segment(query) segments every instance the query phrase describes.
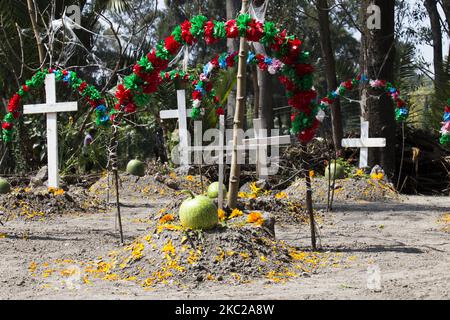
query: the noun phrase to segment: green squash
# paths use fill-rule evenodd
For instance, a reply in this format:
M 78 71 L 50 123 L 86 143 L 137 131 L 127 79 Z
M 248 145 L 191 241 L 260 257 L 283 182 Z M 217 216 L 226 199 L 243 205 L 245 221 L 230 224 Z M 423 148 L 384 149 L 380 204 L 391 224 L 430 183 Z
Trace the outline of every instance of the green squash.
M 345 168 L 340 164 L 336 162 L 332 162 L 330 165 L 325 168 L 325 180 L 329 180 L 330 172 L 331 174 L 331 180 L 333 180 L 333 177 L 334 175 L 336 180 L 340 179 L 344 179 L 346 177 Z
M 141 177 L 145 176 L 145 165 L 142 161 L 135 159 L 129 162 L 126 169 L 127 173 L 131 175 Z
M 2 178 L 0 178 L 0 194 L 5 194 L 10 192 L 11 188 L 9 183 L 6 179 Z
M 207 190 L 207 194 L 209 198 L 214 199 L 218 198 L 219 194 L 219 182 L 212 182 L 214 183 L 210 184 Z M 224 184 L 222 188 L 223 196 L 225 198 L 227 194 L 227 190 L 225 186 Z
M 183 227 L 195 230 L 206 230 L 214 228 L 218 223 L 218 212 L 217 208 L 213 202 L 209 197 L 202 195 L 194 196 L 193 192 L 187 191 L 183 191 L 190 194 L 191 198 L 184 201 L 181 205 L 179 209 L 179 215 L 180 221 Z

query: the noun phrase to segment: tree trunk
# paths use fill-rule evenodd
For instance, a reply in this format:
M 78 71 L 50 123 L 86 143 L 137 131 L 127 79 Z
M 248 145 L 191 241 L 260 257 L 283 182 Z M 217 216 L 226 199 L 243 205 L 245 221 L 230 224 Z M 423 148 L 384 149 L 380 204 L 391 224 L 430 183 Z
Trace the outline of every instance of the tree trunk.
M 330 33 L 329 11 L 328 0 L 317 0 L 316 5 L 318 13 L 320 37 L 322 56 L 325 62 L 326 77 L 327 83 L 327 91 L 335 90 L 338 86 L 338 83 L 336 75 L 335 58 L 332 47 Z M 343 127 L 340 100 L 336 98 L 335 102 L 331 108 L 333 141 L 338 152 L 342 149 L 341 144 L 343 136 Z
M 31 21 L 32 28 L 34 33 L 39 55 L 39 61 L 42 69 L 45 59 L 45 49 L 41 39 L 37 25 L 37 19 L 36 12 L 33 0 L 27 0 L 27 4 L 29 16 Z
M 445 80 L 443 64 L 443 55 L 442 34 L 440 22 L 440 18 L 439 13 L 437 7 L 437 0 L 425 0 L 424 4 L 427 10 L 429 17 L 431 26 L 433 45 L 433 55 L 435 78 L 435 88 L 436 92 L 438 92 L 445 87 Z
M 243 128 L 246 102 L 246 69 L 247 63 L 246 63 L 248 52 L 248 44 L 245 38 L 241 37 L 240 40 L 239 61 L 237 79 L 237 89 L 236 106 L 233 129 L 233 146 L 231 168 L 229 183 L 228 208 L 232 209 L 236 208 L 238 192 L 239 192 L 240 176 L 240 164 L 238 164 L 238 155 L 239 151 L 237 149 L 239 133 Z M 241 13 L 245 13 L 248 8 L 248 0 L 243 0 L 242 3 Z
M 362 45 L 362 70 L 369 79 L 383 79 L 389 81 L 393 81 L 393 70 L 395 54 L 394 23 L 395 0 L 365 0 L 362 2 L 363 32 L 361 41 Z M 384 148 L 371 148 L 369 154 L 369 165 L 372 166 L 378 164 L 382 166 L 388 178 L 393 179 L 395 172 L 395 146 L 396 142 L 395 133 L 396 125 L 394 107 L 390 98 L 379 89 L 375 89 L 368 87 L 367 90 L 368 97 L 363 114 L 370 123 L 370 137 L 382 137 L 386 138 L 387 146 Z M 366 23 L 369 15 L 367 11 L 368 6 L 373 4 L 379 6 L 381 10 L 381 29 L 377 29 L 369 30 Z M 371 96 L 380 96 L 380 98 L 374 98 Z M 364 100 L 365 96 L 360 99 Z
M 236 86 L 230 92 L 227 103 L 226 118 L 226 127 L 229 128 L 233 127 L 233 121 L 235 112 L 236 94 Z M 236 16 L 238 5 L 238 0 L 226 0 L 226 14 L 227 20 L 234 19 Z M 238 50 L 238 39 L 227 39 L 227 49 L 230 53 L 234 52 Z
M 257 66 L 253 66 L 252 71 L 252 82 L 254 94 L 253 116 L 254 120 L 255 119 L 259 118 L 260 112 L 259 114 L 259 109 L 260 105 L 259 103 L 260 95 L 259 97 L 260 92 L 258 82 L 258 68 Z
M 274 125 L 273 116 L 273 98 L 271 80 L 271 76 L 267 72 L 263 71 L 258 68 L 258 76 L 259 98 L 259 117 L 262 121 L 262 129 L 268 129 L 268 130 L 272 129 Z

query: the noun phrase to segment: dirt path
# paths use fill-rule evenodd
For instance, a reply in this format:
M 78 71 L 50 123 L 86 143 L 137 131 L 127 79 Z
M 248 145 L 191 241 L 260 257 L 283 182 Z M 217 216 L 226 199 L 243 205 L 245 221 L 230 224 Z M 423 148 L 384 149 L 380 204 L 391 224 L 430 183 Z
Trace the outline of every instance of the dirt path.
M 51 277 L 44 282 L 40 277 L 33 277 L 29 268 L 32 261 L 41 264 L 58 260 L 86 260 L 94 258 L 116 248 L 117 237 L 114 231 L 114 217 L 113 213 L 58 217 L 40 222 L 11 221 L 4 227 L 0 227 L 0 234 L 7 234 L 0 238 L 0 299 L 232 299 L 421 299 L 448 299 L 450 295 L 450 234 L 442 231 L 443 226 L 437 222 L 441 215 L 450 212 L 450 197 L 404 197 L 398 203 L 337 204 L 334 212 L 326 217 L 321 228 L 321 242 L 325 251 L 332 251 L 342 256 L 345 263 L 328 268 L 325 272 L 308 277 L 298 278 L 286 283 L 274 284 L 261 279 L 245 285 L 221 285 L 215 282 L 209 282 L 198 289 L 190 290 L 165 288 L 146 290 L 134 283 L 101 281 L 73 287 L 59 280 L 49 284 Z M 135 199 L 125 201 L 124 214 L 125 235 L 129 241 L 146 230 L 145 218 L 159 207 L 167 204 L 170 199 L 159 199 L 154 206 L 146 206 Z M 300 229 L 283 227 L 277 229 L 277 237 L 306 248 L 309 244 L 308 229 L 306 225 Z M 382 280 L 382 292 L 375 292 L 367 289 L 367 269 L 369 267 L 379 267 Z

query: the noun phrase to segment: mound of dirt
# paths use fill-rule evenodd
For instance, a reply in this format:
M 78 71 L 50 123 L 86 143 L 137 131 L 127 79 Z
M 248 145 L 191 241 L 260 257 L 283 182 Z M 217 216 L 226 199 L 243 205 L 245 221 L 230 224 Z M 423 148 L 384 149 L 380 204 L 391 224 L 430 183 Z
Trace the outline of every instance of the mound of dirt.
M 105 210 L 105 204 L 96 197 L 92 197 L 92 195 L 88 194 L 84 188 L 78 187 L 70 186 L 67 191 L 61 190 L 50 191 L 45 187 L 32 188 L 28 187 L 24 188 L 15 188 L 11 193 L 0 196 L 0 211 L 6 216 L 5 220 L 15 219 L 16 218 L 30 220 L 38 220 L 58 214 L 73 214 L 91 212 L 99 212 Z
M 176 215 L 168 214 L 164 210 L 151 219 L 148 231 L 125 247 L 110 252 L 104 257 L 99 257 L 95 260 L 80 262 L 70 261 L 77 265 L 76 272 L 80 273 L 78 279 L 87 283 L 94 281 L 110 281 L 131 282 L 146 288 L 165 285 L 186 288 L 197 287 L 211 281 L 232 284 L 246 283 L 261 278 L 271 282 L 284 282 L 296 277 L 306 276 L 336 262 L 331 253 L 317 253 L 301 250 L 276 240 L 274 234 L 274 220 L 268 212 L 242 211 L 236 209 L 227 217 L 222 216 L 222 223 L 213 230 L 200 232 L 183 230 Z M 73 270 L 59 270 L 55 275 L 73 275 Z M 46 270 L 33 270 L 34 273 L 39 272 Z
M 376 180 L 368 178 L 349 178 L 345 179 L 337 180 L 334 187 L 334 200 L 338 202 L 379 201 L 388 201 L 398 199 L 398 194 L 391 184 L 388 183 L 383 180 Z M 313 201 L 316 203 L 327 203 L 328 191 L 328 181 L 324 178 L 314 178 L 312 181 Z M 289 197 L 294 199 L 299 198 L 304 199 L 306 194 L 306 184 L 304 179 L 298 179 L 284 191 Z
M 119 177 L 120 194 L 121 198 L 131 198 L 148 200 L 166 196 L 178 198 L 180 191 L 186 189 L 198 194 L 203 193 L 207 188 L 210 182 L 205 177 L 195 176 L 179 176 L 173 172 L 167 173 L 159 172 L 152 176 L 148 175 L 139 178 L 122 172 Z M 109 197 L 113 202 L 115 199 L 115 191 L 114 182 L 111 176 L 105 175 L 89 188 L 89 193 L 96 197 L 106 199 L 109 192 Z

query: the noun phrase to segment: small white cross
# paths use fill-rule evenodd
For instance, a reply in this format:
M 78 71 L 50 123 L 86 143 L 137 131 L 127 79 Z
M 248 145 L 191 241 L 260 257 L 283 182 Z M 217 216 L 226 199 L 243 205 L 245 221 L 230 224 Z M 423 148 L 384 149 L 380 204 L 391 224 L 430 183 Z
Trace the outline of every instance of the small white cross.
M 59 176 L 58 153 L 58 141 L 57 118 L 57 112 L 66 112 L 77 111 L 78 106 L 77 102 L 71 102 L 57 103 L 56 101 L 55 74 L 47 74 L 45 80 L 46 102 L 45 104 L 24 105 L 24 114 L 34 114 L 45 113 L 47 120 L 47 146 L 48 168 L 48 187 L 59 188 Z
M 360 148 L 360 153 L 359 168 L 364 168 L 368 167 L 368 154 L 369 148 L 380 147 L 386 147 L 386 138 L 369 138 L 369 122 L 362 119 L 361 124 L 361 138 L 357 139 L 342 139 L 342 147 L 347 148 Z

